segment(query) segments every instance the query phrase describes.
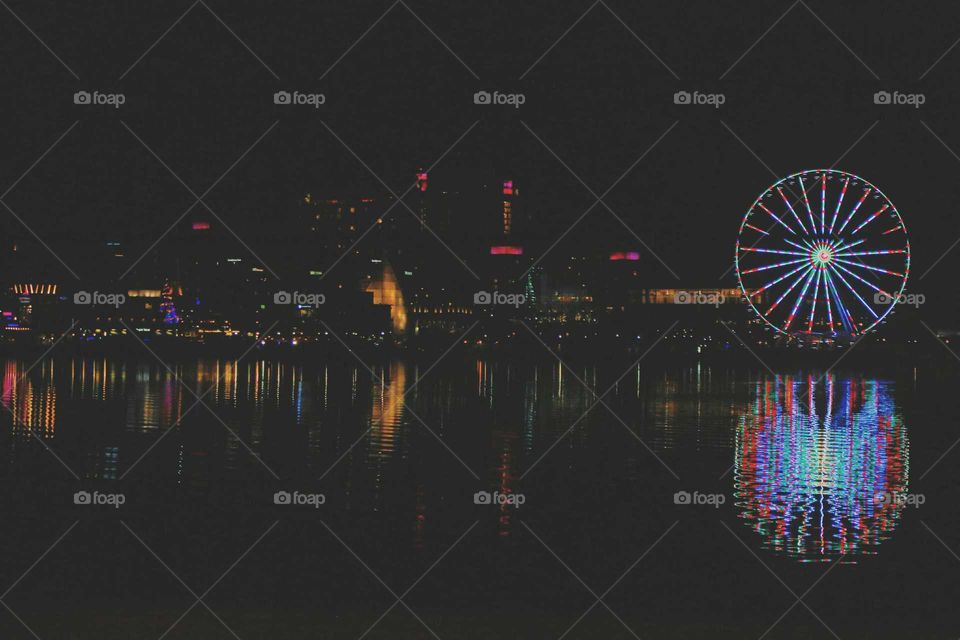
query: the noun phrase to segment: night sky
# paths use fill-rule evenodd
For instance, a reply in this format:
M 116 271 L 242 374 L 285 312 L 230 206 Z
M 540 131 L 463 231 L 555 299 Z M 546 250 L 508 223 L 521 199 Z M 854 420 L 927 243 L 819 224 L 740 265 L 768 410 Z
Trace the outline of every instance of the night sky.
M 631 235 L 636 234 L 688 285 L 713 286 L 730 267 L 740 218 L 759 193 L 779 178 L 804 169 L 833 166 L 863 176 L 889 195 L 907 224 L 913 251 L 911 290 L 926 293 L 931 310 L 953 311 L 952 281 L 960 254 L 953 250 L 925 277 L 919 278 L 960 236 L 954 211 L 960 162 L 931 132 L 960 154 L 960 127 L 954 118 L 960 50 L 946 53 L 960 32 L 933 7 L 895 2 L 872 3 L 871 10 L 842 9 L 830 3 L 701 2 L 648 6 L 614 0 L 605 3 L 454 3 L 280 2 L 208 2 L 61 4 L 10 1 L 9 6 L 63 60 L 63 65 L 12 14 L 0 11 L 4 111 L 0 190 L 5 191 L 75 122 L 79 123 L 3 199 L 81 278 L 103 254 L 102 242 L 116 237 L 130 256 L 140 256 L 196 199 L 133 135 L 133 131 L 199 196 L 261 138 L 203 200 L 263 258 L 283 252 L 283 231 L 276 228 L 305 192 L 327 196 L 387 190 L 363 163 L 398 193 L 408 188 L 417 165 L 430 166 L 465 132 L 477 123 L 431 173 L 431 186 L 480 184 L 490 176 L 514 177 L 521 187 L 528 253 L 537 257 L 587 209 L 602 194 L 667 131 L 671 130 L 603 199 L 632 232 L 599 204 L 551 251 L 551 259 L 621 243 L 640 248 L 653 282 L 679 284 Z M 75 90 L 122 92 L 127 102 L 119 108 L 72 104 Z M 272 104 L 275 90 L 324 93 L 327 103 L 318 108 Z M 522 107 L 472 104 L 475 90 L 524 93 Z M 721 108 L 673 104 L 677 90 L 725 94 Z M 873 104 L 876 90 L 925 94 L 922 107 Z M 2 233 L 21 240 L 30 234 L 4 209 Z M 73 277 L 48 255 L 52 273 Z

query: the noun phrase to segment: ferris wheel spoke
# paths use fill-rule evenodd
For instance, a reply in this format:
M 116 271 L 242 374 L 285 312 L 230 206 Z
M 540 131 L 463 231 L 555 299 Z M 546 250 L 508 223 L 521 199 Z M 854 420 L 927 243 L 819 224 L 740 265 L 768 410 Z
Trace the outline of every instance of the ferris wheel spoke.
M 864 284 L 876 292 L 885 295 L 890 295 L 878 286 L 862 277 L 841 264 L 837 263 L 833 263 L 833 266 L 842 270 L 860 282 Z
M 791 213 L 799 225 L 805 235 L 808 233 L 805 226 L 796 212 L 793 207 L 792 204 L 783 192 L 782 187 L 777 187 L 778 192 Z
M 872 191 L 873 190 L 869 188 L 864 191 L 862 196 L 850 212 L 837 232 L 838 236 L 840 234 L 854 216 L 860 207 Z
M 861 262 L 857 262 L 840 258 L 834 258 L 839 262 L 841 262 L 847 265 L 861 267 L 876 272 L 899 277 L 906 277 L 903 273 L 893 271 L 873 266 L 865 264 Z
M 763 204 L 758 202 L 758 206 L 776 220 L 776 221 L 793 234 L 796 235 L 796 232 L 789 226 L 778 216 Z
M 847 280 L 843 276 L 836 268 L 836 263 L 827 266 L 833 270 L 833 273 L 861 303 L 875 319 L 879 319 L 876 313 L 873 309 Z
M 883 232 L 882 235 L 888 235 L 898 230 L 903 229 L 903 227 L 902 223 L 898 223 L 897 225 Z
M 807 277 L 808 273 L 813 271 L 814 267 L 807 265 L 806 269 L 788 288 L 767 310 L 764 316 L 768 316 L 783 300 L 805 277 Z
M 808 197 L 807 191 L 803 183 L 802 176 L 798 176 L 798 180 L 800 185 L 806 207 L 810 221 L 812 233 L 816 233 L 816 225 Z
M 888 204 L 885 204 L 868 218 L 852 231 L 850 235 L 854 235 L 864 227 L 870 222 L 875 219 L 890 207 Z
M 842 301 L 839 290 L 837 289 L 832 277 L 829 268 L 825 272 L 827 284 L 837 308 L 840 319 L 841 325 L 846 329 L 852 333 L 856 333 L 856 328 L 852 319 L 852 315 L 845 306 Z
M 807 262 L 807 258 L 800 258 L 754 268 L 743 270 L 741 273 L 745 275 L 748 274 L 786 266 L 788 266 L 804 262 Z
M 826 197 L 826 182 L 827 178 L 826 173 L 823 173 L 821 179 L 821 235 L 825 235 L 826 223 L 825 217 Z
M 899 249 L 897 250 L 885 250 L 863 251 L 848 253 L 838 253 L 837 256 L 844 257 L 848 257 L 872 255 L 907 254 L 907 249 Z
M 802 265 L 781 276 L 780 276 L 757 289 L 750 295 L 755 296 L 759 294 L 796 273 L 802 270 L 811 268 L 807 265 Z M 805 258 L 802 262 L 807 262 Z
M 808 333 L 811 333 L 813 329 L 813 325 L 819 294 L 820 281 L 822 277 L 822 269 L 817 269 L 816 274 L 813 297 L 808 321 Z
M 829 286 L 829 272 L 825 268 L 822 272 L 823 278 L 823 282 L 825 303 L 827 310 L 828 322 L 830 333 L 835 333 L 834 325 L 832 307 L 830 298 L 831 294 Z
M 765 249 L 753 247 L 741 247 L 741 251 L 760 253 L 768 253 L 782 255 L 806 256 L 809 254 L 794 251 L 790 251 L 773 249 Z
M 789 330 L 791 324 L 795 317 L 797 311 L 805 295 L 816 272 L 816 271 L 812 269 L 804 285 L 799 293 L 792 309 L 788 317 L 784 327 L 785 331 Z
M 835 209 L 833 215 L 830 225 L 829 229 L 828 234 L 832 234 L 846 191 L 850 181 L 848 176 L 845 181 L 840 195 Z
M 804 244 L 792 241 L 787 238 L 783 238 L 784 241 L 789 244 L 796 248 L 809 253 L 814 248 L 806 240 L 801 238 L 801 240 Z
M 848 241 L 842 239 L 838 241 L 838 244 L 834 248 L 834 253 L 839 253 L 840 251 L 844 251 L 860 244 L 866 242 L 866 239 L 860 239 L 848 244 L 844 244 Z
M 766 231 L 748 223 L 744 223 L 745 226 L 758 232 L 766 236 L 770 235 L 768 231 Z

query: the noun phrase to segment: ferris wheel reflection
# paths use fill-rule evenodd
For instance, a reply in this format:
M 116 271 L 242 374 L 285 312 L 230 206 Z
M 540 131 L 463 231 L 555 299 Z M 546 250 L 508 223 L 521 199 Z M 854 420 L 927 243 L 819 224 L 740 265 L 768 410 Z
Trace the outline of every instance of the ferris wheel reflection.
M 875 554 L 880 543 L 891 536 L 898 523 L 905 504 L 889 496 L 906 496 L 909 466 L 909 446 L 907 430 L 895 408 L 888 382 L 828 375 L 824 378 L 779 376 L 757 381 L 755 395 L 737 427 L 735 454 L 735 496 L 740 515 L 762 539 L 763 547 L 806 561 L 829 561 L 840 555 L 852 556 Z

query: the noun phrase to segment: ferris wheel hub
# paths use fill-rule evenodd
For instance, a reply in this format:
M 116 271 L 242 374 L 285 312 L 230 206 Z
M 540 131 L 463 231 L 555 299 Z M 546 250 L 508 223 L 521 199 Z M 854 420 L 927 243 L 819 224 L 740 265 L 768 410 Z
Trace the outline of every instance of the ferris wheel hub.
M 824 268 L 828 265 L 833 262 L 836 249 L 831 243 L 819 243 L 813 247 L 810 253 L 811 262 L 818 268 Z

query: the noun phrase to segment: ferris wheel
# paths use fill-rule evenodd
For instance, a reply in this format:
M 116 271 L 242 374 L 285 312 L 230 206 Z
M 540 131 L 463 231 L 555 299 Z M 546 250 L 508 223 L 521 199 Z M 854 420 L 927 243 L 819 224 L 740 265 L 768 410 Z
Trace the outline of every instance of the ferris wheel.
M 892 311 L 904 291 L 910 268 L 910 247 L 905 226 L 895 206 L 877 187 L 855 175 L 831 169 L 815 169 L 793 174 L 772 185 L 757 198 L 744 217 L 737 240 L 735 262 L 740 287 L 754 311 L 774 330 L 795 337 L 856 338 L 873 329 Z

